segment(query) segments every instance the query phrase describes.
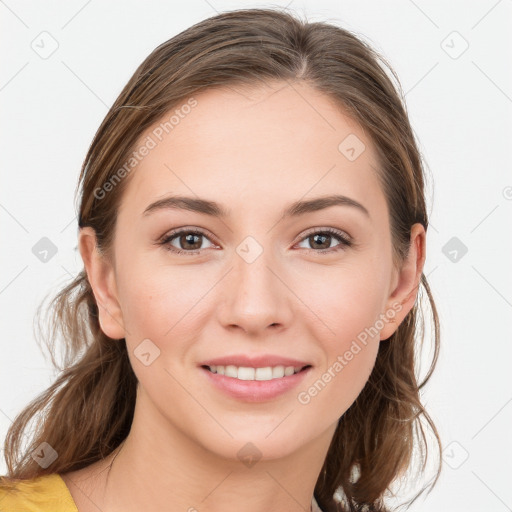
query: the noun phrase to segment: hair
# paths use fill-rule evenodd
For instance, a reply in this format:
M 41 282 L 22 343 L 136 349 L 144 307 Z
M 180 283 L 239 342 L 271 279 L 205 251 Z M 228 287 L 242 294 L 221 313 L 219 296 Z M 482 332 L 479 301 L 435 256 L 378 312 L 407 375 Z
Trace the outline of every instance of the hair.
M 99 194 L 129 158 L 144 131 L 192 95 L 210 88 L 251 87 L 271 81 L 304 83 L 325 94 L 361 125 L 376 147 L 379 160 L 378 177 L 388 205 L 394 264 L 400 266 L 409 252 L 411 227 L 417 222 L 428 228 L 422 159 L 409 122 L 400 81 L 390 65 L 370 45 L 350 31 L 325 22 L 305 22 L 286 11 L 274 9 L 242 9 L 219 14 L 198 23 L 158 46 L 138 67 L 110 109 L 96 133 L 82 165 L 75 196 L 80 188 L 78 227 L 92 226 L 96 234 L 98 251 L 110 256 L 119 204 L 128 179 L 119 180 L 104 197 Z M 85 268 L 52 299 L 47 345 L 51 353 L 58 332 L 64 340 L 64 367 L 59 367 L 52 353 L 52 363 L 61 371 L 54 383 L 18 414 L 7 433 L 3 449 L 10 479 L 28 479 L 47 474 L 78 470 L 109 455 L 127 438 L 133 418 L 138 382 L 129 361 L 125 340 L 114 340 L 105 335 L 99 325 L 98 308 Z M 414 450 L 419 449 L 422 472 L 426 467 L 428 444 L 422 420 L 426 420 L 441 454 L 441 442 L 435 424 L 421 403 L 420 393 L 436 366 L 440 344 L 439 319 L 426 276 L 422 273 L 417 298 L 428 297 L 434 350 L 429 369 L 421 383 L 415 368 L 424 339 L 424 315 L 418 299 L 392 336 L 380 345 L 373 370 L 362 392 L 339 420 L 313 493 L 323 511 L 386 511 L 385 492 L 412 466 Z M 57 451 L 59 457 L 45 469 L 30 456 L 43 441 Z M 30 422 L 37 418 L 36 429 L 25 435 Z M 441 470 L 441 456 L 432 486 L 437 482 Z M 30 441 L 24 451 L 21 446 L 23 435 Z

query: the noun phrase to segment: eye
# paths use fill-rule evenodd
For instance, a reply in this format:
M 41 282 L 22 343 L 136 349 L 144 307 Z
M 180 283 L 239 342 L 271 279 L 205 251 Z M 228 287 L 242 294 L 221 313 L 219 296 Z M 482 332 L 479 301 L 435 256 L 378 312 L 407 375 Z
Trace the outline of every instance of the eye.
M 353 243 L 349 236 L 343 232 L 333 228 L 327 228 L 320 230 L 315 230 L 309 233 L 306 237 L 302 239 L 301 243 L 312 243 L 313 249 L 306 248 L 307 250 L 319 253 L 329 253 L 337 251 L 347 247 L 351 247 Z M 331 248 L 331 242 L 336 239 L 341 243 Z
M 208 239 L 205 233 L 196 229 L 182 229 L 169 233 L 158 243 L 170 251 L 182 254 L 198 254 L 202 248 L 202 242 L 201 238 Z M 173 241 L 177 241 L 178 245 L 186 249 L 192 249 L 190 250 L 184 250 L 172 244 Z
M 209 240 L 205 232 L 197 229 L 180 229 L 167 234 L 158 244 L 163 246 L 168 250 L 175 253 L 192 255 L 200 253 L 203 248 L 201 238 Z M 333 228 L 325 228 L 320 230 L 317 229 L 309 232 L 306 237 L 303 237 L 300 243 L 311 241 L 313 245 L 312 249 L 305 248 L 310 252 L 323 253 L 331 253 L 353 245 L 351 238 L 343 232 Z M 331 247 L 331 241 L 336 238 L 339 242 L 336 246 Z M 178 247 L 173 243 L 177 243 Z

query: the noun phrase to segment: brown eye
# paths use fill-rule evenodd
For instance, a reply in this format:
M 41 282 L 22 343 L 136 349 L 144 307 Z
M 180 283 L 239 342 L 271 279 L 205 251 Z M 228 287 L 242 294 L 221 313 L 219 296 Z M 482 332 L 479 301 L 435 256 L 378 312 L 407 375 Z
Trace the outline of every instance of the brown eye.
M 205 247 L 202 247 L 204 239 L 209 240 L 203 232 L 194 230 L 181 230 L 170 233 L 159 243 L 164 246 L 170 251 L 185 254 L 196 254 Z
M 316 233 L 318 234 L 310 235 L 308 238 L 313 248 L 320 249 L 326 249 L 330 248 L 330 246 L 333 236 L 328 234 Z
M 179 244 L 187 249 L 200 249 L 202 244 L 202 240 L 201 239 L 202 235 L 193 233 L 189 233 L 184 235 L 183 234 L 178 237 Z
M 306 250 L 322 254 L 334 252 L 353 245 L 351 238 L 343 232 L 332 228 L 327 228 L 320 230 L 312 231 L 303 238 L 300 243 L 307 243 L 310 247 L 304 247 Z M 187 254 L 192 255 L 200 253 L 204 248 L 202 245 L 204 240 L 208 240 L 212 247 L 213 245 L 205 233 L 201 231 L 181 229 L 170 233 L 161 240 L 159 244 L 164 246 L 168 250 L 180 254 Z M 332 247 L 332 242 L 337 240 L 339 242 Z
M 311 251 L 320 253 L 336 251 L 352 245 L 352 242 L 348 236 L 342 232 L 331 228 L 326 228 L 326 229 L 314 231 L 302 239 L 301 243 L 307 242 L 310 247 L 304 247 Z M 340 242 L 333 247 L 331 247 L 333 240 L 337 240 Z

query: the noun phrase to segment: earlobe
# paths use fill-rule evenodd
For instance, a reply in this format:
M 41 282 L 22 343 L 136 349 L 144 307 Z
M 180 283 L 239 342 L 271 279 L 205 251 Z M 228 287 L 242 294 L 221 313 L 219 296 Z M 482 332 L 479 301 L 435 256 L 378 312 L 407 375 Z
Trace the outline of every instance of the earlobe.
M 416 301 L 426 256 L 426 234 L 423 225 L 416 223 L 411 227 L 411 234 L 409 252 L 401 268 L 398 273 L 398 277 L 396 285 L 389 296 L 384 314 L 388 318 L 392 315 L 388 314 L 393 311 L 392 317 L 385 325 L 380 334 L 380 340 L 387 340 L 398 328 L 401 323 L 413 307 Z
M 100 326 L 105 335 L 114 339 L 121 339 L 125 337 L 125 331 L 121 308 L 118 299 L 113 266 L 109 259 L 98 251 L 96 240 L 96 235 L 94 229 L 90 227 L 84 227 L 80 229 L 79 240 L 79 249 L 98 308 L 99 320 Z

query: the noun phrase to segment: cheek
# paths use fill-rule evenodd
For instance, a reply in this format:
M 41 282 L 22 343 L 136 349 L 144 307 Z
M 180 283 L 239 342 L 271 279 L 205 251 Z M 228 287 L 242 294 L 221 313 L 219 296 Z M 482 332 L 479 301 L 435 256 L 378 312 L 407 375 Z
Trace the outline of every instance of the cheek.
M 321 410 L 334 422 L 350 407 L 365 385 L 373 368 L 378 351 L 382 326 L 380 316 L 383 299 L 383 284 L 379 282 L 378 277 L 369 273 L 364 276 L 355 272 L 345 274 L 329 281 L 328 285 L 316 288 L 313 294 L 310 289 L 308 304 L 313 304 L 312 309 L 319 314 L 317 319 L 312 316 L 308 324 L 312 337 L 320 342 L 325 358 L 320 366 L 303 385 L 298 396 L 299 403 L 303 405 L 315 404 L 310 410 Z
M 171 359 L 173 364 L 182 363 L 190 339 L 195 339 L 200 336 L 202 320 L 198 320 L 208 300 L 208 292 L 211 291 L 213 279 L 207 276 L 198 276 L 197 268 L 183 266 L 175 267 L 167 266 L 157 267 L 149 265 L 141 265 L 137 268 L 134 264 L 129 272 L 124 274 L 125 278 L 119 290 L 127 334 L 126 339 L 132 351 L 145 339 L 151 340 L 166 357 Z
M 378 318 L 377 300 L 372 306 L 372 297 L 366 297 L 366 302 L 340 298 L 337 309 L 331 312 L 328 321 L 335 334 L 327 337 L 320 338 L 325 360 L 310 376 L 299 391 L 297 398 L 299 403 L 307 408 L 306 414 L 311 415 L 312 421 L 319 413 L 329 424 L 337 421 L 348 409 L 356 399 L 366 384 L 374 366 L 380 343 L 379 328 L 375 325 Z
M 374 338 L 378 339 L 375 328 L 379 331 L 382 327 L 378 321 L 386 298 L 384 272 L 379 272 L 369 267 L 364 271 L 360 268 L 350 268 L 346 267 L 338 272 L 332 271 L 329 279 L 319 276 L 312 276 L 301 293 L 307 297 L 307 305 L 317 315 L 310 318 L 309 325 L 314 331 L 314 338 L 325 341 L 326 352 L 332 357 L 348 349 L 350 342 L 358 337 L 362 339 L 365 332 L 368 343 Z
M 374 327 L 379 316 L 383 295 L 383 270 L 367 264 L 364 269 L 360 266 L 346 267 L 337 270 L 320 266 L 292 272 L 286 276 L 291 287 L 302 300 L 298 301 L 292 294 L 289 301 L 283 298 L 283 307 L 291 309 L 289 330 L 300 332 L 316 346 L 317 364 L 315 370 L 297 391 L 297 399 L 301 407 L 310 403 L 315 405 L 302 411 L 313 419 L 319 408 L 324 416 L 334 422 L 348 409 L 364 386 L 373 368 L 379 345 L 379 336 Z M 212 268 L 199 274 L 195 266 L 150 265 L 141 257 L 138 264 L 126 261 L 125 270 L 118 273 L 123 277 L 119 287 L 127 334 L 126 338 L 134 370 L 141 382 L 157 396 L 166 388 L 169 400 L 173 392 L 179 397 L 180 389 L 166 374 L 154 372 L 161 367 L 169 369 L 181 381 L 186 381 L 187 356 L 191 340 L 200 339 L 208 321 L 215 312 L 216 305 L 226 283 L 220 283 L 223 273 Z M 136 361 L 137 348 L 144 339 L 149 339 L 160 353 L 154 364 L 147 368 Z
M 121 290 L 123 314 L 127 328 L 126 342 L 132 367 L 138 379 L 152 400 L 165 416 L 169 403 L 186 405 L 190 403 L 190 397 L 184 392 L 180 383 L 188 382 L 190 361 L 189 352 L 193 340 L 199 338 L 203 323 L 197 320 L 203 304 L 200 298 L 206 295 L 211 285 L 208 280 L 199 279 L 185 268 L 153 267 L 128 273 Z
M 197 279 L 197 270 L 194 274 L 192 267 L 165 265 L 143 255 L 139 258 L 135 257 L 119 262 L 119 278 L 120 284 L 118 289 L 123 311 L 123 316 L 130 332 L 137 333 L 147 336 L 150 332 L 158 338 L 174 326 L 186 312 L 192 308 L 204 292 L 198 288 L 202 282 L 206 288 L 205 280 Z

